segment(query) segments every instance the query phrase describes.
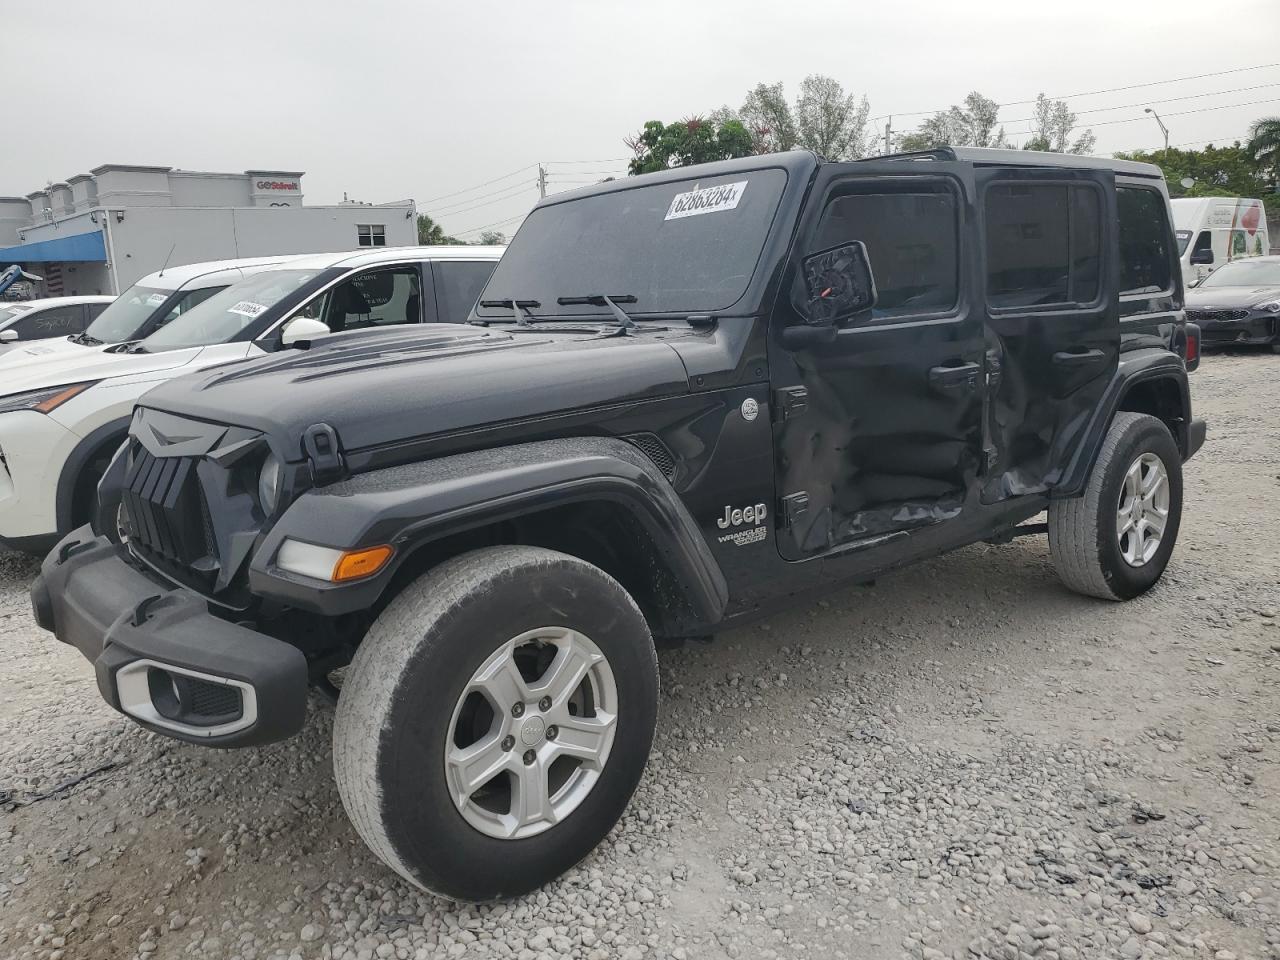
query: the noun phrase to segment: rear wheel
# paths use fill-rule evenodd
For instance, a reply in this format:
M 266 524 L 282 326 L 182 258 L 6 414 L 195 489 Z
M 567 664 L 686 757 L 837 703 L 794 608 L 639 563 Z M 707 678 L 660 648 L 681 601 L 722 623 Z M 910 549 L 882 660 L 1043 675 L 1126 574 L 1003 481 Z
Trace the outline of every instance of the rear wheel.
M 644 769 L 656 724 L 658 679 L 653 643 L 644 617 L 624 589 L 603 571 L 578 559 L 539 548 L 503 547 L 477 551 L 447 562 L 408 586 L 375 621 L 348 670 L 337 707 L 334 734 L 335 778 L 347 812 L 361 837 L 387 865 L 423 889 L 455 899 L 482 900 L 526 892 L 552 879 L 586 856 L 608 833 L 622 813 Z
M 1082 497 L 1052 501 L 1049 510 L 1049 546 L 1056 570 L 1065 584 L 1076 592 L 1105 599 L 1128 600 L 1144 592 L 1159 580 L 1170 558 L 1179 531 L 1182 502 L 1181 456 L 1165 423 L 1149 415 L 1121 411 L 1115 415 Z

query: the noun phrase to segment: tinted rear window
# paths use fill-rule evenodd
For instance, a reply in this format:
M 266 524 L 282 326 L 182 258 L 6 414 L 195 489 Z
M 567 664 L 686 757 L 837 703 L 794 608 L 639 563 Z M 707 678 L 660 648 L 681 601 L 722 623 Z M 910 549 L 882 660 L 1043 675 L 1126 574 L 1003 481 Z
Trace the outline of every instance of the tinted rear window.
M 487 280 L 492 274 L 496 263 L 472 261 L 436 261 L 432 266 L 434 276 L 439 322 L 460 323 L 465 322 Z
M 1169 241 L 1169 227 L 1164 199 L 1157 191 L 1139 188 L 1118 187 L 1117 194 L 1121 272 L 1120 293 L 1158 293 L 1172 288 L 1172 274 Z
M 636 302 L 625 307 L 631 313 L 690 313 L 718 311 L 731 307 L 745 294 L 766 240 L 786 182 L 784 170 L 765 169 L 707 178 L 697 178 L 633 187 L 538 208 L 526 219 L 485 288 L 484 299 L 539 300 L 536 315 L 607 314 L 599 306 L 557 306 L 557 298 L 600 294 L 636 296 Z M 480 311 L 486 317 L 508 317 L 511 311 L 487 307 Z
M 1101 226 L 1100 195 L 1094 188 L 1061 184 L 1010 183 L 993 185 L 985 191 L 984 206 L 986 225 L 987 279 L 988 303 L 995 308 L 1007 308 L 1093 302 L 1098 297 L 1101 256 Z

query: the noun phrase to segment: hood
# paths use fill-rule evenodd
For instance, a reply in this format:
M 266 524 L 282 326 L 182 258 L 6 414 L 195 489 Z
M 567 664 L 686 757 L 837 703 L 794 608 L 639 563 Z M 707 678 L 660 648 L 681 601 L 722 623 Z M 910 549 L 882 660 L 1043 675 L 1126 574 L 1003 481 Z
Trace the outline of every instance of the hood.
M 27 358 L 18 363 L 4 363 L 0 368 L 0 397 L 60 385 L 162 371 L 186 364 L 201 352 L 201 348 L 144 354 L 110 352 L 106 347 L 75 347 L 74 351 L 62 352 L 49 356 Z M 0 358 L 0 363 L 11 358 Z
M 1193 288 L 1186 291 L 1185 306 L 1190 309 L 1248 308 L 1264 302 L 1280 299 L 1280 287 L 1272 286 L 1222 286 L 1224 287 Z
M 314 341 L 309 349 L 287 351 L 225 367 L 178 377 L 148 393 L 145 406 L 200 419 L 257 429 L 277 439 L 289 460 L 302 457 L 301 436 L 309 426 L 324 421 L 336 430 L 343 448 L 349 451 L 506 421 L 527 419 L 575 409 L 626 403 L 688 392 L 688 380 L 682 360 L 659 333 L 642 332 L 634 336 L 600 336 L 592 328 L 541 330 L 437 324 L 342 335 Z
M 72 356 L 82 359 L 105 348 L 101 345 L 89 346 L 71 341 L 70 337 L 59 337 L 26 342 L 0 345 L 0 371 L 7 370 L 17 363 L 25 364 L 43 361 L 52 357 Z M 4 372 L 0 372 L 1 379 Z

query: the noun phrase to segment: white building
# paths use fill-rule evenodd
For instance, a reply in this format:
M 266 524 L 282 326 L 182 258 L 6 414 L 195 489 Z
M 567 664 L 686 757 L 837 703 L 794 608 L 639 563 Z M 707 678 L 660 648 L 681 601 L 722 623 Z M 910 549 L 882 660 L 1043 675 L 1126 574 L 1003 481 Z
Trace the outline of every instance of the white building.
M 52 295 L 116 294 L 163 265 L 279 254 L 333 252 L 368 246 L 414 245 L 417 241 L 415 204 L 410 200 L 384 204 L 304 205 L 300 171 L 252 170 L 237 174 L 188 171 L 165 167 L 108 164 L 20 197 L 0 197 L 0 271 L 14 263 L 45 279 L 46 292 Z

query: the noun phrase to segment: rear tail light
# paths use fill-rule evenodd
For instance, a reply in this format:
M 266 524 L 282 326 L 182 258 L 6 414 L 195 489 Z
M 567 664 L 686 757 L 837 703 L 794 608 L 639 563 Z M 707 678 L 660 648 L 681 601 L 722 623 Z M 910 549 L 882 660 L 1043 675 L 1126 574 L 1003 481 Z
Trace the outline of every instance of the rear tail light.
M 1199 326 L 1193 323 L 1188 323 L 1186 327 L 1183 354 L 1186 367 L 1188 371 L 1193 371 L 1198 367 L 1201 356 L 1201 332 Z

